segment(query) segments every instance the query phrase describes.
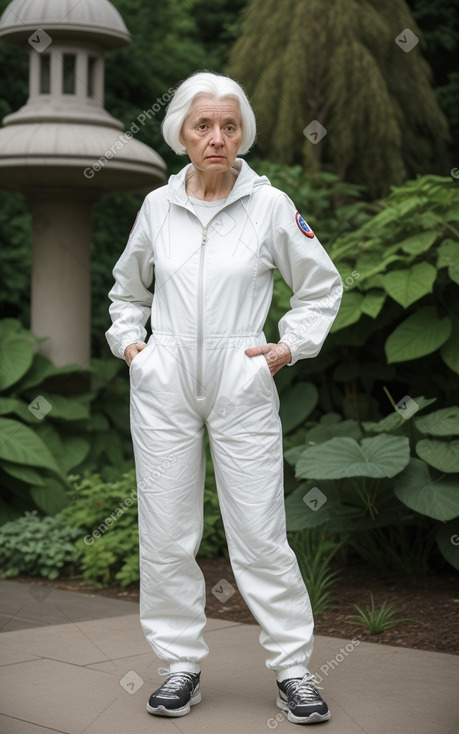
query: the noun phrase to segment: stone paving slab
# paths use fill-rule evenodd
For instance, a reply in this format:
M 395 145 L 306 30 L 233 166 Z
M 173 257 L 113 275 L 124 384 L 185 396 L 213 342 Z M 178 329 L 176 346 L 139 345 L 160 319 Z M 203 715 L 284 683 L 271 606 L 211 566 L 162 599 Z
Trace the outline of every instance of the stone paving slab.
M 42 585 L 21 583 L 7 580 L 0 580 L 0 632 L 66 623 L 70 621 L 75 622 L 138 613 L 138 603 L 123 601 L 119 604 L 112 604 L 115 600 L 97 595 L 82 594 L 56 589 Z

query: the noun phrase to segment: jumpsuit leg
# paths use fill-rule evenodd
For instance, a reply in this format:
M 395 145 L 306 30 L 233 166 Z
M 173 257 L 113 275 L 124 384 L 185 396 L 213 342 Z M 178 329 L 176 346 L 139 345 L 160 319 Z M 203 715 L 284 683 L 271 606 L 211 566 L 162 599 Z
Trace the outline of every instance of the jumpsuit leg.
M 256 369 L 255 378 L 219 400 L 225 410 L 218 410 L 218 400 L 207 422 L 210 438 L 219 499 L 233 572 L 240 592 L 261 628 L 259 640 L 267 652 L 266 666 L 276 672 L 277 678 L 300 677 L 307 671 L 313 648 L 313 617 L 309 597 L 294 553 L 287 541 L 284 500 L 282 434 L 279 416 L 277 392 L 264 357 L 251 358 L 264 361 L 250 367 Z
M 131 365 L 131 431 L 134 449 L 138 489 L 140 580 L 140 618 L 144 634 L 157 656 L 169 666 L 170 673 L 179 670 L 200 671 L 200 660 L 207 656 L 209 649 L 202 635 L 206 622 L 205 611 L 205 579 L 195 559 L 203 533 L 203 500 L 205 469 L 205 457 L 202 419 L 193 413 L 183 396 L 178 394 L 179 384 L 174 384 L 174 391 L 165 391 L 161 386 L 159 378 L 171 376 L 174 367 L 166 350 L 156 345 L 144 349 Z

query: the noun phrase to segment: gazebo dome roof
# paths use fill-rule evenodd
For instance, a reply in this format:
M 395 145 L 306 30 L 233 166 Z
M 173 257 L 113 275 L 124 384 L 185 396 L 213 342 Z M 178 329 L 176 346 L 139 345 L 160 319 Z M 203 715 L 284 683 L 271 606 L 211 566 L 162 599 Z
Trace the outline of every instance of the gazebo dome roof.
M 116 47 L 130 44 L 130 35 L 124 22 L 117 9 L 107 0 L 81 0 L 77 2 L 73 0 L 12 0 L 5 10 L 0 19 L 0 39 L 16 43 L 24 43 L 37 29 L 42 28 L 53 38 L 71 37 L 94 41 L 106 47 Z

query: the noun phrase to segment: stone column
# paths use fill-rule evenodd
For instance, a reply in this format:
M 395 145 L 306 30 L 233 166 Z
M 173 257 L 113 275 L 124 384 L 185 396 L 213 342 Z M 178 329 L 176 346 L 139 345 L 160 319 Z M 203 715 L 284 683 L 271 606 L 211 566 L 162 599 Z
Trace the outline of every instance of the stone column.
M 58 367 L 72 362 L 88 367 L 90 358 L 91 277 L 90 260 L 90 244 L 92 209 L 95 197 L 76 197 L 75 192 L 39 191 L 28 196 L 33 218 L 33 257 L 31 295 L 31 329 L 38 337 L 51 337 L 41 345 L 40 352 L 51 359 Z

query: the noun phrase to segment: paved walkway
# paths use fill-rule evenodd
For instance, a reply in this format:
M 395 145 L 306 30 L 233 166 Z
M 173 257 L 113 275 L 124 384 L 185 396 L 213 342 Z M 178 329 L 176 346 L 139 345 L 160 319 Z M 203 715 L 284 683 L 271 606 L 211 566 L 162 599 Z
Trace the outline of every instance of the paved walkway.
M 264 651 L 258 640 L 260 627 L 209 618 L 205 634 L 211 652 L 202 664 L 202 702 L 194 707 L 188 716 L 175 719 L 155 718 L 146 712 L 145 705 L 149 695 L 164 679 L 157 670 L 161 665 L 145 640 L 138 621 L 138 604 L 0 580 L 0 734 L 159 734 L 177 732 L 187 734 L 263 734 L 301 731 L 287 720 L 275 704 L 276 692 L 274 674 L 264 666 Z M 459 734 L 459 657 L 362 642 L 356 645 L 351 641 L 317 636 L 311 668 L 323 678 L 323 692 L 332 712 L 332 719 L 311 729 L 327 734 Z

